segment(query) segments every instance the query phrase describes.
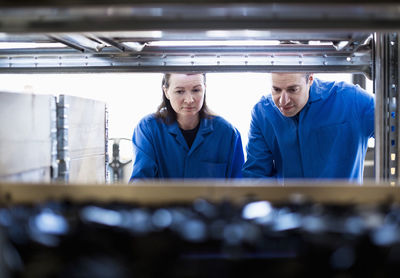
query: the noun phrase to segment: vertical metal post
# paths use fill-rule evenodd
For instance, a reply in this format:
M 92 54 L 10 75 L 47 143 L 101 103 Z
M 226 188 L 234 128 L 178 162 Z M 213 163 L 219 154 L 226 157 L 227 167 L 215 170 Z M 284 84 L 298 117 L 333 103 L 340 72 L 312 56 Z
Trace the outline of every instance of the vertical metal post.
M 110 183 L 109 166 L 109 154 L 108 149 L 109 131 L 109 121 L 108 108 L 106 104 L 105 109 L 105 181 L 107 184 Z
M 68 119 L 68 115 L 69 105 L 65 102 L 67 102 L 65 96 L 59 95 L 59 100 L 57 104 L 57 146 L 58 168 L 59 172 L 57 180 L 63 182 L 68 182 L 69 180 L 70 159 L 68 143 L 68 132 L 69 128 Z
M 58 176 L 58 160 L 57 153 L 58 155 L 57 148 L 57 102 L 56 97 L 52 97 L 51 99 L 50 110 L 51 110 L 50 114 L 51 120 L 50 118 L 51 124 L 50 122 L 51 129 L 50 133 L 51 139 L 51 180 L 53 181 L 57 180 Z
M 352 80 L 353 84 L 358 84 L 361 88 L 366 89 L 366 79 L 364 75 L 362 74 L 353 74 L 352 76 Z
M 399 33 L 382 33 L 375 33 L 375 77 L 374 88 L 376 100 L 375 123 L 375 174 L 376 182 L 388 182 L 392 185 L 398 184 L 398 173 L 399 169 L 398 164 L 400 151 L 399 144 L 399 108 L 397 104 L 399 82 L 398 69 L 399 55 L 398 51 Z

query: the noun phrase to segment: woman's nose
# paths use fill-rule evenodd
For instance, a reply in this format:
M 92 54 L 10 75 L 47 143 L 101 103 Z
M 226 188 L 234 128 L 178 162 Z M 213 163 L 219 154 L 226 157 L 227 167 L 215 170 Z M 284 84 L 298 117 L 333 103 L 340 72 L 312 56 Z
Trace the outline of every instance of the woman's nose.
M 188 94 L 186 94 L 185 98 L 185 102 L 189 103 L 193 102 L 194 98 L 193 97 L 189 92 Z

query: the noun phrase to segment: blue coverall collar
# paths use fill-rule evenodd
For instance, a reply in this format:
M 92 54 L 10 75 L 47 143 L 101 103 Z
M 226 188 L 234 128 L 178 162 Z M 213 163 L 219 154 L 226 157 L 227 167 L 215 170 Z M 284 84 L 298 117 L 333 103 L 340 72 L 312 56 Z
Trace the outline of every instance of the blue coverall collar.
M 204 118 L 200 120 L 200 124 L 199 131 L 197 132 L 205 134 L 211 132 L 213 129 L 213 122 L 209 119 Z M 175 135 L 181 133 L 179 127 L 178 123 L 176 120 L 174 123 L 167 125 L 168 132 Z
M 200 126 L 194 142 L 190 150 L 191 152 L 204 141 L 204 135 L 205 135 L 213 131 L 213 123 L 214 122 L 209 119 L 204 118 L 200 120 Z M 186 142 L 179 128 L 177 121 L 167 126 L 167 128 L 169 133 L 174 135 L 179 143 L 187 149 L 188 149 L 187 143 Z
M 309 93 L 309 98 L 308 103 L 310 103 L 326 98 L 326 96 L 330 94 L 329 90 L 326 90 L 326 89 L 317 78 L 314 78 L 313 84 L 311 85 Z

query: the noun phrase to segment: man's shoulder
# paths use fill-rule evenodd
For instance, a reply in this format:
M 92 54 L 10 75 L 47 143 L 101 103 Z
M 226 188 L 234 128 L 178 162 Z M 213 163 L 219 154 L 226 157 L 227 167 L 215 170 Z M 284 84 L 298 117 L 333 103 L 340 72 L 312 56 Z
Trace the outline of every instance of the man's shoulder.
M 261 97 L 259 101 L 255 104 L 253 108 L 254 110 L 263 109 L 269 109 L 273 107 L 273 103 L 272 96 L 273 95 L 269 94 Z
M 258 121 L 260 124 L 265 125 L 271 124 L 279 119 L 285 118 L 276 106 L 272 99 L 272 95 L 268 95 L 261 97 L 261 98 L 254 106 L 251 113 L 252 119 L 254 121 Z
M 318 94 L 321 94 L 322 98 L 326 98 L 332 95 L 341 95 L 342 98 L 348 98 L 361 97 L 372 98 L 373 96 L 365 90 L 358 85 L 343 81 L 325 81 L 318 79 L 315 80 L 317 88 Z
M 339 81 L 334 83 L 334 88 L 335 86 L 338 90 L 345 91 L 349 91 L 362 90 L 362 88 L 357 85 L 347 82 L 343 81 Z
M 342 82 L 337 82 L 336 87 L 337 87 L 336 91 L 340 94 L 342 94 L 344 98 L 348 98 L 363 99 L 368 100 L 373 99 L 373 95 L 362 88 L 357 84 L 347 83 L 349 82 L 340 81 Z

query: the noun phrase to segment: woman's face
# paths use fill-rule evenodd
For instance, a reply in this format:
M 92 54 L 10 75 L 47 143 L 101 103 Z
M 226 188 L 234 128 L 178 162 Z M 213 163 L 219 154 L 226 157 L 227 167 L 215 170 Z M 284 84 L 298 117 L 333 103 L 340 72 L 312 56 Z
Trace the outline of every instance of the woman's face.
M 169 81 L 169 88 L 163 87 L 165 95 L 170 102 L 172 107 L 177 114 L 177 118 L 188 117 L 196 116 L 203 106 L 204 100 L 205 87 L 203 74 L 171 74 Z

